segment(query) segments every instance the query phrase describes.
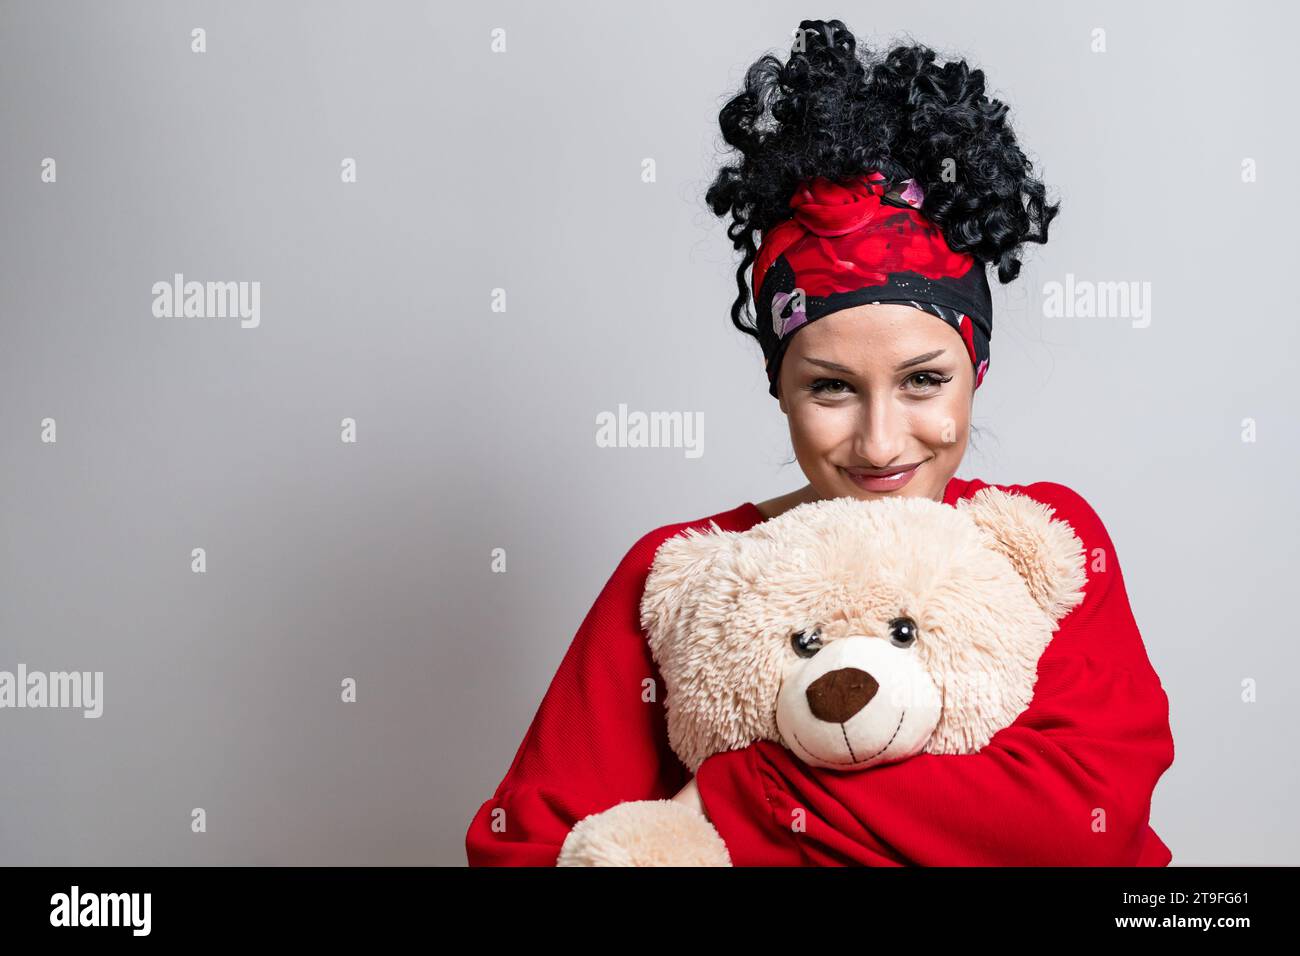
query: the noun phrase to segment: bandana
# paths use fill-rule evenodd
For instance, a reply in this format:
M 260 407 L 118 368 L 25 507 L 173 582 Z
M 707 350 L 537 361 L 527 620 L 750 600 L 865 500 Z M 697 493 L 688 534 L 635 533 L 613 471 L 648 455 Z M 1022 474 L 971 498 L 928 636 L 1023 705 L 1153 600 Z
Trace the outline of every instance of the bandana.
M 983 262 L 972 255 L 952 252 L 938 227 L 919 212 L 924 193 L 912 178 L 893 184 L 877 169 L 842 184 L 820 177 L 802 182 L 789 202 L 794 214 L 763 234 L 751 274 L 761 343 L 766 358 L 770 394 L 775 398 L 781 361 L 793 333 L 814 320 L 839 310 L 870 303 L 903 303 L 940 318 L 960 334 L 975 371 L 975 388 L 979 387 L 988 368 L 993 306 Z

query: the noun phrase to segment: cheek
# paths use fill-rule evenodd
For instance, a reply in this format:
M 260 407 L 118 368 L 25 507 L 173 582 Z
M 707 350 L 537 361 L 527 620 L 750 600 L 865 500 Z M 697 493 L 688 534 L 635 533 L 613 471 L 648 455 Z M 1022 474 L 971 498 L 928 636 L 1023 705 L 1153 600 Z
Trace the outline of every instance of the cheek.
M 953 393 L 951 395 L 929 401 L 919 407 L 912 418 L 913 432 L 917 437 L 933 447 L 948 445 L 957 447 L 963 444 L 969 428 L 970 416 L 969 398 Z
M 857 422 L 854 409 L 847 406 L 841 409 L 835 409 L 813 405 L 809 403 L 794 410 L 789 418 L 792 443 L 796 448 L 810 451 L 836 448 L 851 436 Z

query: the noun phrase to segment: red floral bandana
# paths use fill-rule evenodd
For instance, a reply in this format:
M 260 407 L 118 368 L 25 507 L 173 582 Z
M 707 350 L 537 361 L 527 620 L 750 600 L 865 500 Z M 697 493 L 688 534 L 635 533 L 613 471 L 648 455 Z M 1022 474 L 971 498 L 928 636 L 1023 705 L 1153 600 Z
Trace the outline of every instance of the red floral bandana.
M 758 313 L 760 341 L 765 354 L 771 394 L 776 397 L 780 363 L 792 334 L 805 325 L 832 312 L 867 303 L 904 303 L 943 319 L 960 334 L 974 367 L 977 389 L 988 369 L 992 319 L 991 297 L 983 262 L 970 254 L 952 252 L 939 228 L 920 213 L 924 194 L 914 179 L 892 184 L 876 169 L 842 184 L 818 177 L 800 184 L 789 202 L 794 214 L 763 234 L 750 280 Z

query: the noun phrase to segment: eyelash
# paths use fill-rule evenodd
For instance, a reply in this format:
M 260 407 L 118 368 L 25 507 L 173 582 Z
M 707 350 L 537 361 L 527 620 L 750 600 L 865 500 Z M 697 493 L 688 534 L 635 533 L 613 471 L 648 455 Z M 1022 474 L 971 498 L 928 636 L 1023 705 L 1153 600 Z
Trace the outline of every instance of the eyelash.
M 928 371 L 923 371 L 911 374 L 905 381 L 909 381 L 922 376 L 929 380 L 928 384 L 938 386 L 952 381 L 952 376 L 943 377 L 936 373 Z M 815 395 L 822 395 L 830 384 L 837 384 L 847 385 L 843 380 L 822 378 L 815 380 L 812 384 L 804 387 Z

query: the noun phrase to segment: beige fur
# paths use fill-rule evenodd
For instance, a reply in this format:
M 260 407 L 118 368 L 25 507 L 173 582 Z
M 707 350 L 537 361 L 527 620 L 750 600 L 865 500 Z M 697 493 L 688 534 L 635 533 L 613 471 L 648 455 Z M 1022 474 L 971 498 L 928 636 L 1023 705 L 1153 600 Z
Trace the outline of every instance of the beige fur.
M 712 826 L 698 811 L 684 804 L 668 800 L 653 800 L 620 804 L 603 813 L 590 816 L 578 822 L 566 839 L 565 851 L 557 861 L 557 866 L 730 866 L 731 862 L 725 844 Z
M 974 753 L 1024 711 L 1032 697 L 1039 659 L 1063 616 L 1080 603 L 1086 578 L 1081 544 L 1067 523 L 1053 519 L 1051 508 L 1027 497 L 987 487 L 953 507 L 924 498 L 834 499 L 802 504 L 745 532 L 689 530 L 664 542 L 654 559 L 640 608 L 641 623 L 665 682 L 669 743 L 692 774 L 709 755 L 764 739 L 780 743 L 809 763 L 847 770 L 921 753 Z M 663 865 L 669 843 L 675 860 L 696 858 L 723 865 L 709 839 L 682 837 L 680 815 L 651 809 L 664 801 L 642 801 L 581 820 L 561 856 L 564 865 Z M 870 700 L 850 716 L 827 720 L 811 700 L 846 674 L 848 682 L 831 690 Z M 819 627 L 823 648 L 810 658 L 794 652 L 791 634 Z M 915 622 L 914 644 L 891 642 L 890 621 L 904 616 Z

